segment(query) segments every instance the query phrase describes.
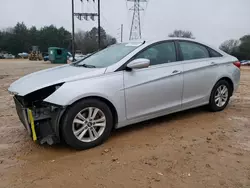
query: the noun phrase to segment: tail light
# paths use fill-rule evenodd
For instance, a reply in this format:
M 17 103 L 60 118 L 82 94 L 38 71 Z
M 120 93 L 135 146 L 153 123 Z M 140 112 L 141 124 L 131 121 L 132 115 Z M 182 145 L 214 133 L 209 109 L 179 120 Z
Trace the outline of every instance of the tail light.
M 242 64 L 238 61 L 236 62 L 233 63 L 233 64 L 240 69 L 241 65 Z

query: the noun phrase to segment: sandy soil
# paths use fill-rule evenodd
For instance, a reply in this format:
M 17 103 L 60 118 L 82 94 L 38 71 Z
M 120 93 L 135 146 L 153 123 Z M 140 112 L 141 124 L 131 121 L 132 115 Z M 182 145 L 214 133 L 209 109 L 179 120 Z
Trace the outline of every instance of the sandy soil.
M 114 131 L 110 139 L 104 145 L 85 151 L 75 151 L 64 145 L 48 146 L 40 146 L 32 142 L 17 117 L 12 99 L 7 90 L 10 83 L 24 75 L 53 65 L 41 62 L 17 61 L 6 61 L 0 60 L 0 187 L 28 188 L 39 187 L 96 187 L 101 188 L 105 187 L 124 188 L 140 187 L 147 188 L 153 187 L 176 188 L 197 188 L 206 187 L 231 188 L 250 187 L 250 68 L 243 68 L 240 88 L 231 100 L 230 104 L 225 111 L 217 113 L 208 112 L 205 108 L 199 108 L 159 118 Z

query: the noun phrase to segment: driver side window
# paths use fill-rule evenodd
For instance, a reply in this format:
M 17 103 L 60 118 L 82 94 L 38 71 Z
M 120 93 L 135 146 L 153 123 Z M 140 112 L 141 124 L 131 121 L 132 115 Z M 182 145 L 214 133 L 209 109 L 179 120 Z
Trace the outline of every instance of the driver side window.
M 174 62 L 176 61 L 176 53 L 175 46 L 174 42 L 165 42 L 163 43 L 157 44 L 150 47 L 136 55 L 134 59 L 143 58 L 149 59 L 150 61 L 150 66 L 167 63 Z

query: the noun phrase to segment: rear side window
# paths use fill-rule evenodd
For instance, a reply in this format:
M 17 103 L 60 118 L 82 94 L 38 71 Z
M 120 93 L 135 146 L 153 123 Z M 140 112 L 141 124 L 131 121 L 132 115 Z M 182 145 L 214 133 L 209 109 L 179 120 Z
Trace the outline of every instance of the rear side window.
M 222 55 L 216 51 L 210 48 L 207 49 L 209 49 L 210 57 L 222 57 Z
M 210 56 L 208 51 L 206 47 L 198 44 L 196 43 L 190 42 L 186 42 L 180 41 L 179 44 L 180 44 L 180 48 L 182 52 L 183 58 L 183 60 L 189 60 L 196 59 L 209 58 Z

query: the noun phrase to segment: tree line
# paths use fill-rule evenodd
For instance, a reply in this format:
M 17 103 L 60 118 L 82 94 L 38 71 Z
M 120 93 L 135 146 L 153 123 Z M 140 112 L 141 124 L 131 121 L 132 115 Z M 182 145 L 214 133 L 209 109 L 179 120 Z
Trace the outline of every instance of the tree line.
M 63 27 L 58 28 L 53 25 L 43 27 L 38 29 L 34 26 L 29 28 L 23 23 L 17 23 L 15 26 L 0 30 L 0 52 L 3 51 L 16 55 L 22 52 L 30 52 L 33 46 L 39 46 L 40 52 L 47 52 L 49 47 L 58 47 L 65 48 L 71 51 L 72 34 Z M 98 29 L 95 27 L 88 31 L 81 31 L 76 32 L 75 42 L 76 50 L 80 51 L 85 54 L 94 52 L 94 51 L 98 50 Z M 105 30 L 101 27 L 101 48 L 104 48 L 112 44 L 116 43 L 116 39 L 110 35 L 107 34 Z
M 17 23 L 15 26 L 0 30 L 0 52 L 3 51 L 16 55 L 21 52 L 30 52 L 32 46 L 39 46 L 40 52 L 47 52 L 49 47 L 58 47 L 65 48 L 71 51 L 71 44 L 72 36 L 70 32 L 63 27 L 58 28 L 53 25 L 43 27 L 39 29 L 34 26 L 29 28 L 23 23 Z M 224 42 L 220 45 L 220 49 L 236 57 L 240 60 L 250 60 L 250 34 L 244 36 L 237 40 L 231 39 Z M 80 30 L 75 33 L 75 42 L 76 50 L 81 52 L 85 54 L 91 53 L 98 50 L 98 29 L 94 27 L 89 31 L 84 31 Z M 106 32 L 102 27 L 101 30 L 101 49 L 105 48 L 108 46 L 117 42 L 115 38 L 108 34 Z M 169 34 L 169 37 L 195 38 L 191 31 L 176 30 Z
M 240 60 L 250 60 L 250 33 L 249 35 L 245 35 L 239 39 L 235 40 L 236 39 L 231 39 L 226 41 L 221 44 L 220 49 L 231 55 L 235 56 L 236 57 Z

